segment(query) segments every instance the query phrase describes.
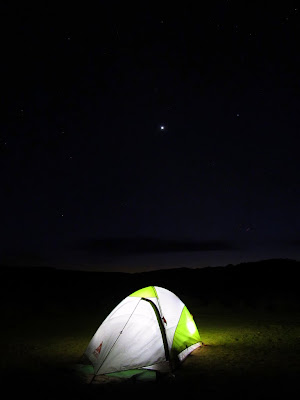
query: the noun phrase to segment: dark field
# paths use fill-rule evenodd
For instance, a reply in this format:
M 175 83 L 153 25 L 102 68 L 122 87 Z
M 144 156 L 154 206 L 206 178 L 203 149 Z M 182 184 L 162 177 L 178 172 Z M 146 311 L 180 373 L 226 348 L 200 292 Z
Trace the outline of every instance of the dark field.
M 52 399 L 63 398 L 84 399 L 116 394 L 150 397 L 156 394 L 169 397 L 182 392 L 185 396 L 194 395 L 198 397 L 247 399 L 284 398 L 298 395 L 300 333 L 299 293 L 296 274 L 300 263 L 287 260 L 271 260 L 267 262 L 198 270 L 182 269 L 133 274 L 62 271 L 50 269 L 1 268 L 1 293 L 2 334 L 1 347 L 1 372 L 2 388 L 8 388 L 10 397 L 29 396 L 33 398 Z M 138 382 L 126 381 L 103 384 L 87 384 L 87 376 L 76 371 L 75 366 L 80 362 L 80 358 L 93 334 L 107 314 L 126 296 L 138 289 L 150 285 L 162 286 L 174 292 L 183 300 L 193 315 L 205 346 L 193 352 L 175 372 L 175 378 L 156 382 Z

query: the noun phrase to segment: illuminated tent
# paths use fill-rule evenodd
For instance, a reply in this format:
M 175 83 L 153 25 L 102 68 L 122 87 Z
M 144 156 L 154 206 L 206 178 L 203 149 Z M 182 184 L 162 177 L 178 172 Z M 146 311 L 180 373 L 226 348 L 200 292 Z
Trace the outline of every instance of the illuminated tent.
M 94 376 L 106 374 L 119 374 L 125 373 L 133 375 L 142 371 L 158 371 L 162 372 L 171 371 L 193 351 L 201 345 L 199 332 L 192 316 L 185 305 L 175 294 L 168 290 L 157 286 L 150 286 L 139 290 L 126 297 L 107 317 L 100 326 L 92 338 L 84 354 L 93 366 Z

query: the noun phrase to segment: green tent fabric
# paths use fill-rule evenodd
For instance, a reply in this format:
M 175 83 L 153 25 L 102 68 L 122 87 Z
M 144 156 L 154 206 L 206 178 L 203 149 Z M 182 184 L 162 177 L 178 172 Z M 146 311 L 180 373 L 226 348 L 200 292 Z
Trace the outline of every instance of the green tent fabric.
M 94 375 L 123 373 L 121 371 L 130 371 L 143 369 L 163 372 L 172 371 L 178 363 L 183 361 L 190 353 L 201 345 L 200 335 L 192 316 L 183 302 L 173 293 L 167 289 L 156 286 L 148 286 L 133 293 L 124 299 L 107 317 L 101 324 L 88 345 L 85 354 L 94 369 Z

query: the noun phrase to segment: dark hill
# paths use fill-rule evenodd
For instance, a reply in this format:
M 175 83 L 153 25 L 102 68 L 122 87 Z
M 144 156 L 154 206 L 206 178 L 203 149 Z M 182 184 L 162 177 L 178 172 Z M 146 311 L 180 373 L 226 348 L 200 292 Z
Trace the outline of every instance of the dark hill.
M 43 308 L 47 303 L 51 303 L 82 307 L 97 306 L 107 298 L 116 302 L 122 300 L 125 296 L 142 287 L 152 285 L 162 286 L 174 292 L 180 297 L 195 297 L 203 305 L 215 303 L 230 307 L 241 307 L 294 308 L 298 308 L 299 303 L 298 274 L 300 267 L 300 262 L 287 259 L 275 259 L 257 262 L 245 263 L 237 265 L 229 265 L 225 267 L 210 267 L 198 269 L 179 268 L 131 274 L 127 273 L 93 272 L 61 270 L 53 268 L 23 267 L 0 267 L 2 306 L 9 305 L 22 308 L 27 306 Z

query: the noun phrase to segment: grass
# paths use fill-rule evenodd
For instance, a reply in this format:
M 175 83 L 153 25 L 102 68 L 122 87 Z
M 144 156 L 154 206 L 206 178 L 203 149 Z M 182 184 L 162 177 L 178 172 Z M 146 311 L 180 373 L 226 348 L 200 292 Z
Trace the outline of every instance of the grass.
M 265 376 L 285 372 L 294 373 L 299 367 L 299 351 L 300 327 L 298 317 L 292 315 L 273 313 L 257 313 L 253 312 L 235 313 L 230 312 L 203 314 L 196 319 L 203 341 L 206 345 L 199 353 L 201 366 L 205 371 L 207 375 L 215 375 L 221 372 L 237 377 L 246 374 L 256 374 L 261 373 Z
M 210 397 L 267 398 L 285 397 L 295 389 L 300 370 L 299 359 L 300 329 L 300 314 L 283 311 L 272 312 L 242 309 L 234 310 L 225 307 L 201 306 L 194 300 L 183 300 L 193 314 L 205 346 L 193 352 L 176 371 L 172 385 L 163 386 L 175 392 L 185 387 L 199 395 L 206 392 Z M 82 385 L 70 367 L 78 362 L 94 332 L 108 313 L 116 304 L 103 303 L 93 307 L 78 307 L 78 303 L 64 307 L 45 303 L 37 308 L 24 306 L 12 307 L 3 312 L 3 327 L 1 345 L 1 376 L 13 390 L 29 390 L 33 396 L 43 394 L 43 398 L 50 398 L 67 393 L 73 397 L 98 397 L 101 390 L 107 391 L 107 388 L 91 389 L 91 385 Z M 127 385 L 126 390 L 130 392 L 143 389 L 141 385 L 133 387 Z M 118 388 L 114 387 L 109 390 L 118 392 Z

